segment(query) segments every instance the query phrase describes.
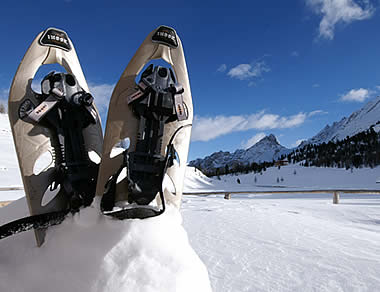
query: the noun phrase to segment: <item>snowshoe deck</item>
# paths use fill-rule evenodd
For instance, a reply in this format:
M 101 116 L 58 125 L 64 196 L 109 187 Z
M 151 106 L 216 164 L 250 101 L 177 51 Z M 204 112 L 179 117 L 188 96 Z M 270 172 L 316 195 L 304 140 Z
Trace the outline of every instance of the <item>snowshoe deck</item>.
M 10 91 L 8 105 L 9 117 L 25 191 L 31 216 L 51 212 L 60 212 L 67 208 L 67 197 L 61 188 L 56 196 L 44 206 L 42 203 L 45 192 L 55 180 L 54 167 L 56 163 L 54 155 L 54 148 L 52 145 L 52 133 L 50 129 L 38 123 L 33 123 L 27 122 L 20 118 L 20 114 L 19 109 L 25 100 L 29 100 L 35 105 L 39 105 L 38 96 L 31 88 L 32 81 L 39 67 L 45 64 L 52 64 L 56 63 L 62 65 L 68 73 L 72 74 L 76 79 L 80 86 L 84 91 L 89 92 L 87 84 L 73 45 L 65 32 L 54 28 L 49 28 L 38 35 L 33 42 L 26 53 L 19 66 L 13 81 Z M 91 107 L 97 117 L 96 123 L 90 125 L 83 130 L 84 147 L 88 152 L 93 151 L 100 156 L 102 147 L 102 132 L 100 122 L 94 103 Z M 48 151 L 52 155 L 53 161 L 49 167 L 38 174 L 34 174 L 34 167 L 38 158 Z M 35 234 L 38 247 L 43 243 L 45 234 L 45 229 L 35 229 Z M 43 114 L 44 108 L 40 108 Z
M 147 63 L 155 59 L 162 59 L 172 66 L 175 74 L 176 82 L 183 87 L 181 99 L 185 107 L 180 110 L 186 110 L 186 118 L 181 118 L 179 112 L 177 120 L 166 123 L 163 130 L 162 143 L 159 157 L 168 157 L 168 145 L 174 146 L 170 150 L 175 152 L 176 162 L 164 167 L 165 172 L 174 187 L 164 186 L 162 190 L 163 196 L 159 196 L 159 192 L 155 193 L 157 205 L 162 205 L 161 197 L 164 197 L 166 202 L 174 205 L 179 208 L 181 201 L 186 164 L 190 140 L 192 119 L 193 119 L 193 106 L 187 69 L 181 40 L 173 29 L 165 26 L 161 26 L 149 34 L 135 54 L 123 73 L 114 90 L 110 101 L 101 163 L 99 171 L 96 195 L 103 196 L 111 187 L 112 195 L 106 199 L 111 201 L 111 207 L 118 202 L 131 202 L 130 182 L 127 177 L 116 183 L 116 176 L 120 175 L 121 169 L 126 163 L 126 152 L 130 157 L 134 153 L 141 135 L 138 130 L 141 120 L 133 109 L 130 104 L 142 95 L 141 88 L 147 86 L 141 83 L 136 84 L 136 78 Z M 155 216 L 147 205 L 147 211 L 146 215 L 135 209 L 136 215 L 131 213 L 119 216 L 127 207 L 114 212 L 115 217 L 120 219 L 127 218 L 141 218 Z M 126 151 L 113 157 L 111 154 L 114 146 L 129 138 L 129 146 Z M 131 172 L 132 166 L 126 166 L 126 173 Z M 146 205 L 143 201 L 139 203 L 136 198 L 139 205 Z M 109 210 L 108 215 L 113 212 Z

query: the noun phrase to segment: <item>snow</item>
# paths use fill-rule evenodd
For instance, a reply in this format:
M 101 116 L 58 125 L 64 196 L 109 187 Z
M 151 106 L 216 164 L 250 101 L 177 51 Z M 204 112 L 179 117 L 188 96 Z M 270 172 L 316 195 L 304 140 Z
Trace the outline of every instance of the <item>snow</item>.
M 101 215 L 96 207 L 86 208 L 76 215 L 68 218 L 60 225 L 49 228 L 44 245 L 40 248 L 36 248 L 33 231 L 28 231 L 0 241 L 0 291 L 103 291 L 211 291 L 206 268 L 189 244 L 187 234 L 182 225 L 182 219 L 178 210 L 168 205 L 167 211 L 159 217 L 142 220 L 126 220 L 122 221 L 111 219 Z M 25 198 L 23 198 L 1 209 L 0 216 L 0 224 L 27 215 Z
M 13 141 L 12 135 L 7 114 L 0 114 L 0 179 L 0 187 L 12 187 L 10 186 L 22 187 L 22 182 Z M 6 201 L 15 200 L 19 198 L 25 196 L 22 190 L 17 192 L 0 192 L 0 201 Z
M 263 190 L 303 190 L 326 189 L 371 189 L 375 190 L 380 189 L 380 186 L 376 183 L 380 172 L 380 167 L 372 168 L 363 168 L 348 170 L 344 168 L 331 168 L 303 167 L 297 164 L 292 164 L 284 166 L 269 168 L 261 173 L 255 173 L 220 176 L 220 180 L 215 178 L 211 179 L 205 176 L 198 170 L 193 167 L 187 167 L 186 174 L 184 192 L 197 192 L 210 190 L 219 191 L 228 190 L 232 191 Z M 237 184 L 237 178 L 241 183 Z
M 159 217 L 142 220 L 116 220 L 100 215 L 99 203 L 97 200 L 92 206 L 83 210 L 74 216 L 70 216 L 61 225 L 48 228 L 45 244 L 40 248 L 36 247 L 33 231 L 24 232 L 0 241 L 0 291 L 65 291 L 211 291 L 207 270 L 189 243 L 187 233 L 183 227 L 181 214 L 177 209 L 168 205 L 165 213 Z M 18 166 L 17 159 L 7 115 L 0 114 L 0 187 L 23 186 Z M 0 202 L 18 200 L 0 209 L 0 225 L 29 215 L 24 191 L 0 191 Z M 43 169 L 47 159 L 42 158 L 38 171 Z
M 231 200 L 225 200 L 222 195 L 184 195 L 181 212 L 170 206 L 164 214 L 158 217 L 142 220 L 129 220 L 119 221 L 100 215 L 98 200 L 90 207 L 73 216 L 69 216 L 62 224 L 48 229 L 45 243 L 41 248 L 36 248 L 33 230 L 0 240 L 0 291 L 212 291 L 301 291 L 380 291 L 380 195 L 366 195 L 342 194 L 339 205 L 332 204 L 332 194 L 293 194 L 259 195 L 255 194 L 233 195 Z M 245 174 L 221 176 L 220 180 L 208 178 L 198 170 L 187 167 L 184 192 L 239 190 L 313 189 L 317 188 L 380 189 L 376 182 L 379 178 L 380 167 L 348 170 L 342 169 L 303 167 L 295 164 L 279 168 L 270 168 L 262 174 Z M 0 186 L 22 186 L 10 131 L 2 131 L 5 127 L 4 115 L 0 115 L 0 165 Z M 29 215 L 23 191 L 0 191 L 0 201 L 20 199 L 0 209 L 0 225 L 19 218 Z
M 344 195 L 339 205 L 333 205 L 331 197 L 326 195 L 232 195 L 232 200 L 224 200 L 222 196 L 211 195 L 206 197 L 194 196 L 184 196 L 182 213 L 185 227 L 189 234 L 190 242 L 208 268 L 213 291 L 380 291 L 380 196 Z

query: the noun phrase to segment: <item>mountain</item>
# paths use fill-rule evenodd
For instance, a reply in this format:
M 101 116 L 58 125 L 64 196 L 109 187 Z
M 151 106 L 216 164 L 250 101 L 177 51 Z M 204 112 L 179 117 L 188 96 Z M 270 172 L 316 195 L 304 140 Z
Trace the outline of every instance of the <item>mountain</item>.
M 352 136 L 360 132 L 364 131 L 368 129 L 372 126 L 376 126 L 374 131 L 380 132 L 380 95 L 378 97 L 370 101 L 366 104 L 360 109 L 351 114 L 348 118 L 346 116 L 338 122 L 334 122 L 331 126 L 329 125 L 322 129 L 318 134 L 311 138 L 301 143 L 298 147 L 301 148 L 308 144 L 320 144 L 324 142 L 326 143 L 330 141 L 343 140 L 348 136 Z
M 203 159 L 198 159 L 190 161 L 189 165 L 196 167 L 203 170 L 211 170 L 216 168 L 225 167 L 225 165 L 232 166 L 239 164 L 247 165 L 253 162 L 260 163 L 258 162 L 270 161 L 278 159 L 281 155 L 286 154 L 290 152 L 290 150 L 279 144 L 275 136 L 272 134 L 265 137 L 255 144 L 246 150 L 240 149 L 232 153 L 220 151 L 221 152 L 216 152 L 208 156 Z

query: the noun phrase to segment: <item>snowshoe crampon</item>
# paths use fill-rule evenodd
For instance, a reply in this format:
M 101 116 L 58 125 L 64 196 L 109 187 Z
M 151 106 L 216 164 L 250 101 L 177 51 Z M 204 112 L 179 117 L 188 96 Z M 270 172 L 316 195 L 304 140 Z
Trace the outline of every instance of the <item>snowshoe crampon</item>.
M 10 90 L 8 110 L 11 127 L 28 204 L 31 215 L 40 220 L 41 224 L 29 219 L 35 229 L 35 234 L 38 246 L 42 244 L 44 240 L 46 224 L 45 219 L 53 220 L 51 224 L 62 222 L 64 214 L 77 211 L 79 207 L 90 205 L 95 193 L 98 165 L 90 160 L 89 153 L 94 153 L 100 157 L 102 146 L 102 133 L 99 116 L 88 87 L 73 45 L 65 32 L 54 28 L 49 28 L 38 35 L 29 48 L 19 66 Z M 34 92 L 31 87 L 32 81 L 40 65 L 59 63 L 68 73 L 51 73 L 41 81 L 41 94 Z M 48 153 L 52 160 L 52 164 L 36 174 L 35 167 L 38 158 Z M 56 194 L 49 202 L 46 198 L 47 194 L 52 192 Z
M 174 29 L 165 26 L 161 26 L 149 34 L 135 54 L 123 73 L 114 90 L 110 101 L 101 163 L 100 167 L 96 195 L 101 197 L 101 209 L 104 214 L 120 219 L 135 218 L 142 219 L 159 215 L 165 211 L 165 203 L 172 204 L 179 208 L 181 201 L 184 177 L 190 140 L 193 111 L 192 100 L 186 64 L 182 44 Z M 173 70 L 165 67 L 149 65 L 142 73 L 140 80 L 135 80 L 146 64 L 153 59 L 162 59 L 172 66 Z

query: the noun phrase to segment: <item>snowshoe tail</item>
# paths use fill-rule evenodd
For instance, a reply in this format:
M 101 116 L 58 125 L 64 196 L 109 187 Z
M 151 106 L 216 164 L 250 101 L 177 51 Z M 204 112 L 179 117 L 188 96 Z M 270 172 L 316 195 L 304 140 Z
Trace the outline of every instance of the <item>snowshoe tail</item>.
M 49 28 L 38 35 L 27 51 L 18 68 L 10 90 L 8 106 L 10 123 L 29 209 L 32 216 L 42 214 L 72 211 L 83 205 L 88 205 L 92 199 L 82 193 L 88 191 L 83 181 L 91 179 L 95 185 L 98 168 L 89 158 L 88 153 L 92 151 L 100 157 L 102 146 L 102 132 L 98 113 L 91 96 L 72 42 L 64 31 L 53 28 Z M 42 82 L 42 94 L 38 94 L 32 90 L 31 86 L 33 78 L 41 65 L 56 63 L 62 65 L 66 70 L 68 74 L 59 74 L 51 73 Z M 52 163 L 38 174 L 34 170 L 37 160 L 46 153 L 51 153 Z M 45 228 L 36 228 L 35 234 L 38 247 L 44 242 Z M 56 190 L 57 195 L 43 206 L 44 194 L 50 190 Z M 88 177 L 83 176 L 84 170 L 88 170 Z
M 191 127 L 193 116 L 193 107 L 188 74 L 181 41 L 174 29 L 164 26 L 160 26 L 149 34 L 135 54 L 123 73 L 114 90 L 110 101 L 102 157 L 102 161 L 100 166 L 96 194 L 101 197 L 101 209 L 104 214 L 120 219 L 133 218 L 147 218 L 162 214 L 165 209 L 165 202 L 180 207 L 186 165 L 191 133 Z M 162 59 L 172 66 L 173 70 L 164 67 L 149 65 L 136 83 L 136 78 L 148 62 L 155 59 Z M 118 151 L 114 146 L 119 146 Z

